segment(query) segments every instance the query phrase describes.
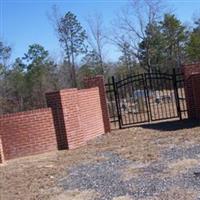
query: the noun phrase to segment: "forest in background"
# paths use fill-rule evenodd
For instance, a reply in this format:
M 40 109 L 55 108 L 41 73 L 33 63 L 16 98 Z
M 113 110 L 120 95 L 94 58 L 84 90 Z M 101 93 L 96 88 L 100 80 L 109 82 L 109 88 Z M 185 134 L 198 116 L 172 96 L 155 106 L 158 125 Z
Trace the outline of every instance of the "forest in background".
M 12 52 L 12 48 L 3 41 L 0 41 L 0 114 L 10 113 L 44 107 L 46 106 L 45 93 L 65 88 L 78 87 L 82 87 L 82 81 L 84 77 L 92 76 L 101 74 L 106 78 L 113 75 L 117 76 L 123 74 L 157 71 L 166 72 L 174 68 L 180 68 L 185 63 L 200 62 L 200 16 L 195 18 L 192 26 L 186 25 L 171 11 L 165 11 L 161 1 L 139 0 L 131 0 L 130 4 L 127 8 L 123 8 L 114 22 L 110 26 L 109 35 L 102 16 L 98 14 L 88 17 L 87 22 L 88 26 L 87 31 L 80 23 L 75 13 L 69 11 L 62 15 L 58 12 L 57 6 L 53 7 L 49 18 L 52 23 L 63 51 L 63 56 L 60 62 L 58 62 L 50 56 L 48 51 L 41 44 L 30 44 L 28 49 L 21 58 L 16 58 L 14 62 L 10 63 L 10 59 Z M 118 61 L 114 62 L 106 59 L 106 45 L 109 43 L 116 46 L 120 54 Z

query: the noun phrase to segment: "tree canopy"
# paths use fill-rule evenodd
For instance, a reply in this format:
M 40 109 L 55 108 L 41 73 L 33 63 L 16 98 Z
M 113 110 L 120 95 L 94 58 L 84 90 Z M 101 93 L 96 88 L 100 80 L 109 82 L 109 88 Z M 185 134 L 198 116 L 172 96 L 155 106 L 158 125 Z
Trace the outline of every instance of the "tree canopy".
M 29 45 L 27 50 L 22 57 L 11 60 L 12 47 L 0 40 L 0 114 L 20 111 L 43 107 L 46 105 L 45 96 L 46 92 L 58 90 L 64 88 L 77 87 L 81 87 L 84 77 L 93 76 L 101 74 L 107 77 L 113 75 L 118 76 L 124 74 L 150 72 L 156 70 L 163 72 L 169 71 L 173 68 L 180 68 L 186 62 L 200 62 L 200 18 L 196 19 L 192 28 L 187 26 L 172 13 L 167 13 L 161 14 L 159 1 L 134 1 L 133 7 L 130 7 L 129 12 L 124 12 L 122 17 L 118 19 L 117 24 L 114 25 L 114 32 L 110 31 L 110 34 L 106 34 L 108 30 L 105 28 L 103 18 L 101 15 L 90 16 L 86 23 L 89 27 L 83 27 L 75 14 L 70 11 L 61 16 L 56 19 L 56 32 L 64 53 L 58 62 L 56 57 L 52 58 L 47 50 L 42 45 L 37 43 Z M 107 59 L 107 54 L 105 46 L 110 44 L 114 45 L 120 56 L 114 62 Z M 144 9 L 146 11 L 143 16 Z

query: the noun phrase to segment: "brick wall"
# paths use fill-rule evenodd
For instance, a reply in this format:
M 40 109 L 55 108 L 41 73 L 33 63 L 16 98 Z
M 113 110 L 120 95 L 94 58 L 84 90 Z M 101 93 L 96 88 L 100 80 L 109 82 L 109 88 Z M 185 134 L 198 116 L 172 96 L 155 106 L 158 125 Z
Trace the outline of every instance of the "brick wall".
M 62 90 L 57 93 L 50 93 L 46 94 L 48 106 L 52 108 L 54 115 L 54 123 L 58 125 L 55 126 L 58 127 L 56 133 L 59 136 L 56 138 L 66 138 L 66 142 L 67 146 L 63 146 L 64 148 L 73 149 L 81 146 L 85 144 L 87 140 L 88 140 L 104 133 L 104 127 L 102 115 L 100 99 L 99 94 L 99 88 L 92 88 L 90 89 L 79 90 L 75 89 L 70 89 Z M 58 104 L 62 111 L 58 111 Z M 59 127 L 60 121 L 61 125 Z
M 53 117 L 55 130 L 57 142 L 57 146 L 59 150 L 67 149 L 68 148 L 67 137 L 65 125 L 63 110 L 63 107 L 61 98 L 60 91 L 56 91 L 58 92 L 54 92 L 48 93 L 46 94 L 47 106 L 52 108 Z
M 200 72 L 199 74 L 193 75 L 192 80 L 193 89 L 194 101 L 195 114 L 195 118 L 200 120 Z
M 57 92 L 53 92 L 46 94 L 47 104 L 49 108 L 35 110 L 0 116 L 0 163 L 4 160 L 46 152 L 57 149 L 74 149 L 86 144 L 87 141 L 100 135 L 105 133 L 104 128 L 104 123 L 102 113 L 102 100 L 100 96 L 100 92 L 98 87 L 87 89 L 80 90 L 72 89 L 61 90 Z
M 68 148 L 70 149 L 74 149 L 81 146 L 85 144 L 84 139 L 84 133 L 82 130 L 81 124 L 80 121 L 81 121 L 80 114 L 80 109 L 78 95 L 78 90 L 76 89 L 69 89 L 67 90 L 61 90 L 60 93 L 62 101 L 63 109 L 63 113 L 64 117 L 65 125 L 67 136 Z
M 192 64 L 184 65 L 183 68 L 183 72 L 185 77 L 185 81 L 186 80 L 192 76 L 190 75 L 199 74 L 200 72 L 200 63 L 195 63 L 197 64 Z
M 98 88 L 90 88 L 92 89 L 79 90 L 78 95 L 80 111 L 81 122 L 81 126 L 84 133 L 84 140 L 87 141 L 96 137 L 104 133 L 104 127 L 102 114 L 100 101 L 99 92 Z
M 183 70 L 185 82 L 185 89 L 186 99 L 188 111 L 188 115 L 190 119 L 200 119 L 200 80 L 200 63 L 196 63 L 198 64 L 185 65 L 183 66 Z
M 107 104 L 106 97 L 106 93 L 104 77 L 100 75 L 93 77 L 84 79 L 84 81 L 85 87 L 89 88 L 94 87 L 98 87 L 99 89 L 100 100 L 101 104 L 103 120 L 104 124 L 104 129 L 105 133 L 107 133 L 111 131 L 110 123 L 109 118 L 109 114 Z
M 3 152 L 5 160 L 9 159 L 41 153 L 56 149 L 56 144 L 55 133 L 51 109 L 47 108 L 48 109 L 42 109 L 25 112 L 15 113 L 16 114 L 11 114 L 0 116 L 0 135 L 2 140 Z

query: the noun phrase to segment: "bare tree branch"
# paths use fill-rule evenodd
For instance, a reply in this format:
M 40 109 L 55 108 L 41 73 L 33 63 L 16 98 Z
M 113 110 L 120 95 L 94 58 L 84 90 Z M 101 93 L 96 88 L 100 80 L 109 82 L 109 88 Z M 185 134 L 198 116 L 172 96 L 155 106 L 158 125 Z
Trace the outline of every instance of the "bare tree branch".
M 86 22 L 87 20 L 89 30 L 88 31 L 88 42 L 93 51 L 95 51 L 99 57 L 100 64 L 99 62 L 99 64 L 102 69 L 102 73 L 104 73 L 104 64 L 103 66 L 104 60 L 104 48 L 106 44 L 107 40 L 105 34 L 105 29 L 103 21 L 103 18 L 101 14 L 96 13 L 93 15 L 91 15 L 87 18 Z

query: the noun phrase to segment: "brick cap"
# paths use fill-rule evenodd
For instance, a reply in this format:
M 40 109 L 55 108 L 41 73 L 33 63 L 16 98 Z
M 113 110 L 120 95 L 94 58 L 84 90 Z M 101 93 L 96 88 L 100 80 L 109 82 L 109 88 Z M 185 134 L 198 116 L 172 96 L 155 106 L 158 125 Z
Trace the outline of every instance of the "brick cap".
M 51 111 L 51 108 L 40 108 L 42 109 L 37 109 L 25 111 L 13 113 L 3 114 L 5 115 L 0 115 L 0 119 L 11 117 L 21 116 L 22 115 L 26 115 L 38 113 L 46 112 Z
M 85 80 L 100 79 L 104 79 L 104 76 L 102 75 L 97 75 L 95 76 L 86 77 L 82 80 L 86 81 Z
M 68 89 L 63 89 L 59 91 L 61 95 L 62 92 L 63 93 L 74 92 L 78 90 L 77 88 L 70 88 Z
M 66 88 L 68 89 L 63 89 L 56 91 L 45 93 L 46 96 L 51 95 L 58 95 L 58 94 L 72 91 L 76 91 L 78 89 L 76 88 Z
M 78 90 L 79 93 L 86 92 L 95 91 L 99 91 L 99 87 L 94 87 L 90 88 L 87 88 Z
M 191 66 L 200 65 L 200 61 L 198 62 L 190 63 L 182 64 L 182 67 L 187 67 Z

